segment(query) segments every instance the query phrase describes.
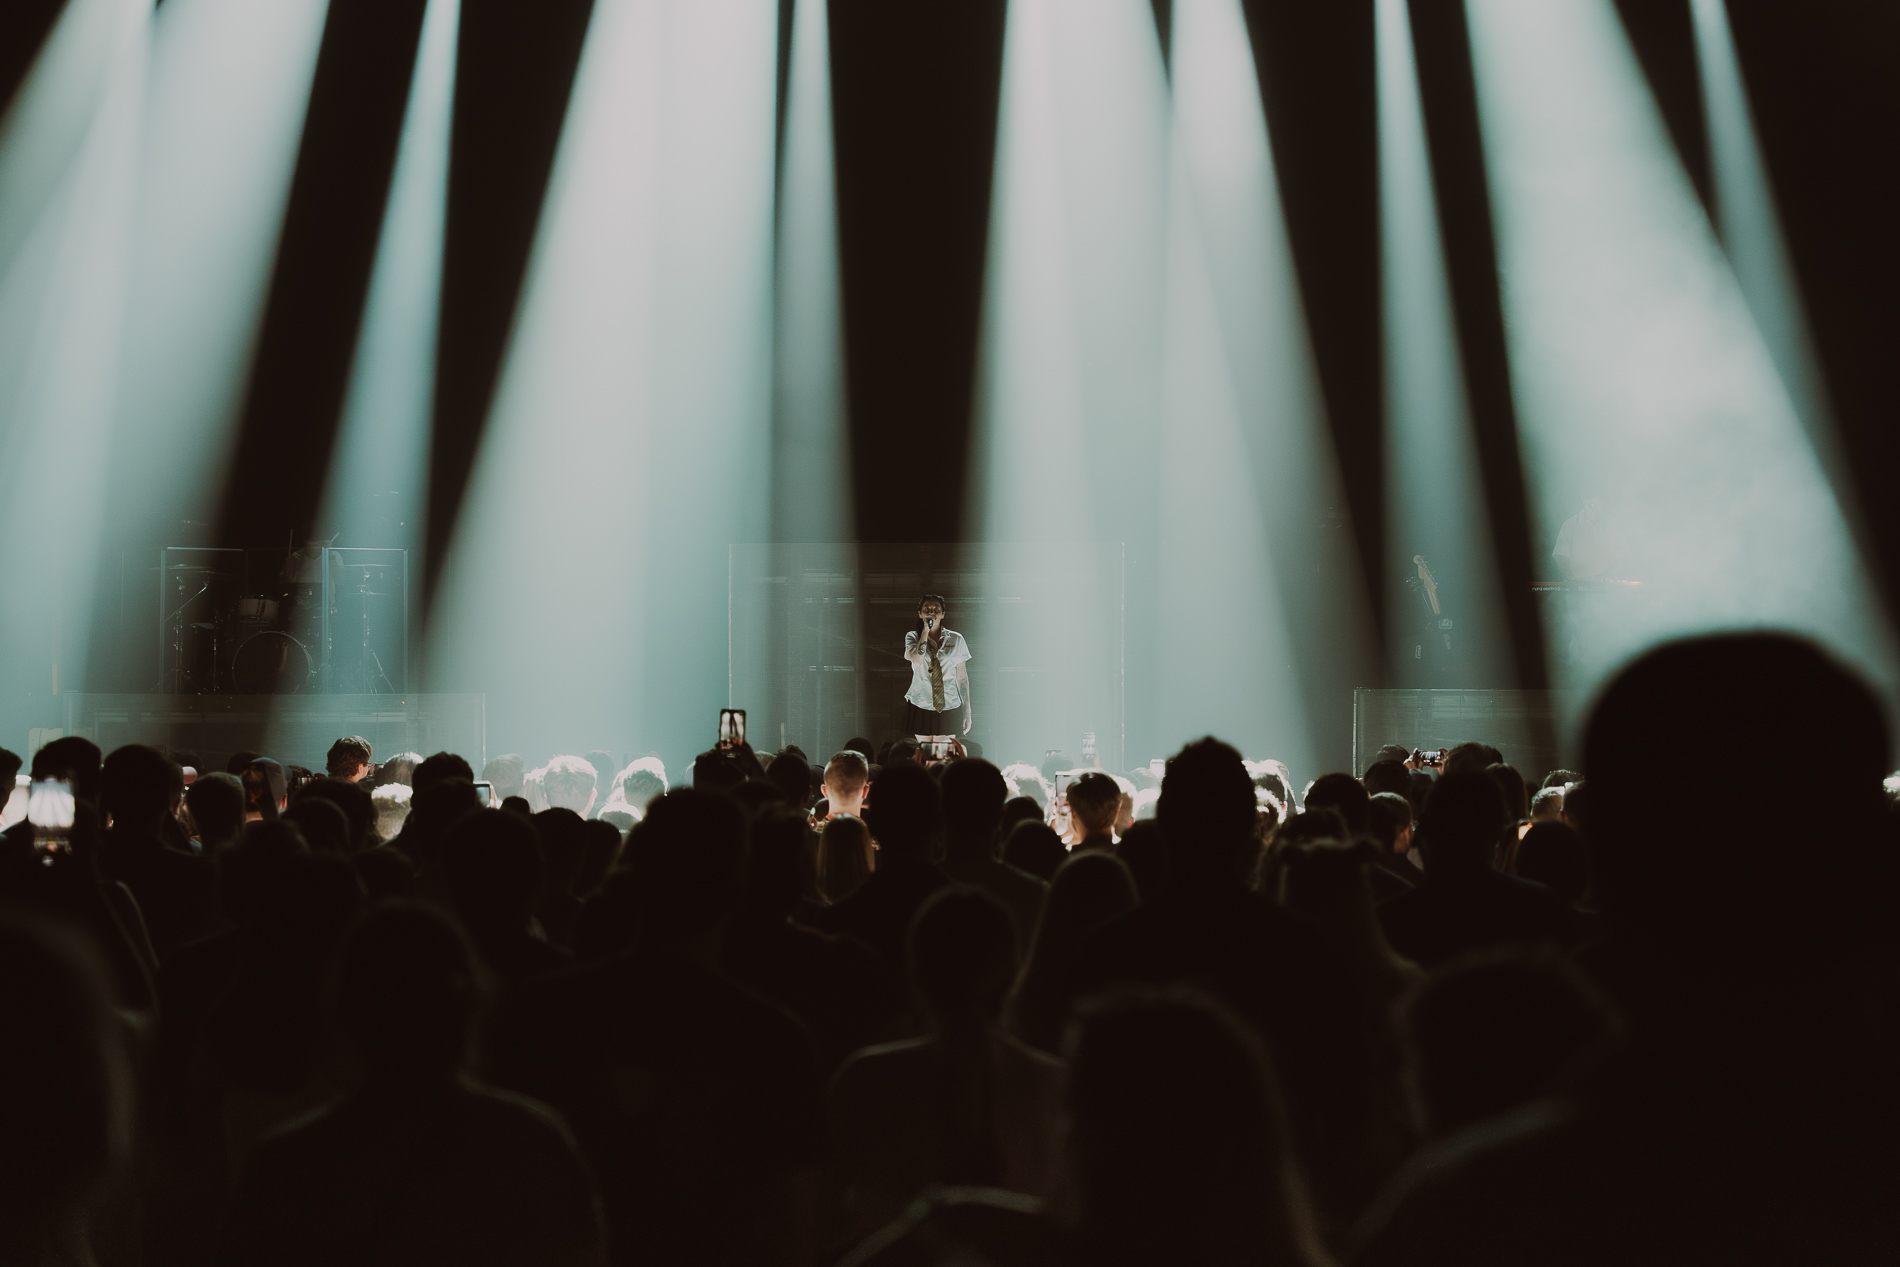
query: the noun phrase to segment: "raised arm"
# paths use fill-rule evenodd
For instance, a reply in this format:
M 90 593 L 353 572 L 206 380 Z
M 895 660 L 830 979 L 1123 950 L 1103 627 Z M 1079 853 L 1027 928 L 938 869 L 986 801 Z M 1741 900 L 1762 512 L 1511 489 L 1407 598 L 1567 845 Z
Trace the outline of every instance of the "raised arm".
M 918 636 L 917 631 L 913 630 L 906 633 L 904 647 L 904 658 L 915 664 L 922 664 L 926 659 L 926 643 Z

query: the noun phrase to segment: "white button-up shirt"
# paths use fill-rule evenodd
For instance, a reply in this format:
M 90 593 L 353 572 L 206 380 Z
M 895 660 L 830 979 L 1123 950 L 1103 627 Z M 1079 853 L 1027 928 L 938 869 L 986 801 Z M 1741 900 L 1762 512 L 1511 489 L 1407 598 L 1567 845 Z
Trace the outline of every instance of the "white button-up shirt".
M 972 658 L 966 640 L 957 632 L 943 628 L 941 645 L 937 653 L 941 666 L 946 711 L 959 707 L 963 702 L 956 675 L 956 667 Z M 922 660 L 913 660 L 913 681 L 906 695 L 908 703 L 925 710 L 935 710 L 927 656 Z M 907 658 L 911 656 L 919 638 L 918 632 L 913 630 L 906 633 L 904 649 Z

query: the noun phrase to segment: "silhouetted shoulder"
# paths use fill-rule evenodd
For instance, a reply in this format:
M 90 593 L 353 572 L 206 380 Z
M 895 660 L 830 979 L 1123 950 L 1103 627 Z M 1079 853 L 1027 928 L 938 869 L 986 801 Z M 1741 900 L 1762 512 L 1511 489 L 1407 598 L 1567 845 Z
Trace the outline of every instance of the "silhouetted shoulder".
M 234 1201 L 223 1261 L 234 1264 L 575 1262 L 602 1235 L 592 1181 L 563 1123 L 546 1106 L 492 1088 L 456 1088 L 408 1096 L 361 1095 L 289 1128 L 255 1148 Z

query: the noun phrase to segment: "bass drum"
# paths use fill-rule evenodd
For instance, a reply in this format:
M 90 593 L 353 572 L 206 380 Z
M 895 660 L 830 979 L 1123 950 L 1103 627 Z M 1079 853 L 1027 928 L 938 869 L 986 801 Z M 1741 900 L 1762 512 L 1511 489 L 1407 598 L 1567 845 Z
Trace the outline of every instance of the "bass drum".
M 232 675 L 238 692 L 242 694 L 295 694 L 307 689 L 314 669 L 304 643 L 281 631 L 267 630 L 253 634 L 241 644 L 233 660 Z

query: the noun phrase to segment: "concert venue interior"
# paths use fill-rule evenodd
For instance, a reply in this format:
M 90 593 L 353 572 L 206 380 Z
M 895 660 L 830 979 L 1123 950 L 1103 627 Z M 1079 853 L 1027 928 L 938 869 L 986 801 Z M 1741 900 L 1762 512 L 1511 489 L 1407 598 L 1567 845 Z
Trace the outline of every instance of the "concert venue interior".
M 102 1121 L 94 1160 L 0 1199 L 4 1262 L 489 1261 L 658 1262 L 1496 1262 L 1893 1261 L 1900 1108 L 1888 1076 L 1815 1090 L 1808 1060 L 1876 1070 L 1900 1045 L 1888 724 L 1900 699 L 1900 232 L 1900 5 L 1852 0 L 4 0 L 0 49 L 0 749 L 18 750 L 0 912 L 0 1007 L 26 1016 L 35 964 L 143 1020 L 110 1065 L 141 1097 L 71 1078 L 57 1123 Z M 407 1214 L 383 1224 L 313 1179 L 316 1153 L 253 1151 L 292 1115 L 364 1095 L 351 1026 L 351 968 L 470 939 L 492 996 L 677 936 L 803 1027 L 817 1091 L 681 1092 L 709 1141 L 786 1164 L 665 1181 L 526 1040 L 463 1071 L 553 1104 L 574 1132 L 521 1144 L 493 1238 L 430 1239 L 454 1201 L 397 1183 Z M 1167 939 L 1106 936 L 1183 877 L 1220 794 L 1210 735 L 1236 749 L 1254 789 L 1248 899 L 1342 939 L 1370 990 L 1360 1115 L 1342 1127 L 1293 986 L 1258 1015 L 1235 966 L 1110 974 Z M 245 1021 L 243 985 L 270 995 L 227 853 L 324 852 L 326 824 L 278 825 L 341 761 L 371 800 L 343 800 L 360 917 L 294 952 L 309 1006 Z M 652 912 L 694 909 L 695 872 L 651 861 L 740 803 L 752 904 L 777 813 L 801 823 L 799 942 L 748 958 Z M 970 1007 L 988 919 L 919 888 L 879 920 L 847 912 L 912 855 L 1009 908 L 1015 946 L 976 1030 L 928 995 L 932 912 Z M 1525 911 L 1408 914 L 1482 784 L 1504 802 L 1482 866 Z M 505 948 L 450 857 L 527 849 L 528 950 Z M 955 808 L 990 767 L 1056 849 L 1044 867 Z M 1751 1042 L 1761 1054 L 1741 1127 L 1682 1069 Z M 189 801 L 213 771 L 238 776 L 248 817 L 215 842 Z M 237 1034 L 299 1033 L 305 1072 L 250 1078 Z M 901 1038 L 954 1054 L 873 1086 L 857 1048 Z M 423 808 L 426 754 L 447 752 L 480 820 Z M 1143 1126 L 1101 1107 L 1239 1060 Z M 1603 1166 L 1622 1176 L 1535 1215 L 1499 1206 Z M 880 821 L 864 789 L 901 770 L 885 800 L 924 797 L 948 826 Z M 137 786 L 146 755 L 175 789 L 145 858 Z M 1206 987 L 1091 1011 L 1077 981 Z M 827 872 L 835 826 L 861 809 L 865 879 Z M 505 1032 L 579 1024 L 530 988 Z M 290 1253 L 320 1203 L 359 1239 Z M 1116 823 L 1084 825 L 1092 770 L 1116 783 Z M 1673 1186 L 1659 1155 L 1724 1176 L 1724 1195 Z M 1808 951 L 1756 948 L 1744 974 L 1726 949 L 1773 925 Z M 1041 1144 L 964 1120 L 990 1112 L 1054 1124 Z M 1173 1148 L 1236 1161 L 1164 1176 L 1149 1154 Z M 1076 872 L 1072 909 L 1010 889 Z M 47 898 L 42 864 L 107 896 Z M 568 851 L 568 810 L 617 838 Z M 835 983 L 844 944 L 865 952 L 861 993 Z M 972 1032 L 1044 1063 L 969 1056 Z M 45 1048 L 0 1046 L 0 1071 L 58 1055 Z M 36 1163 L 1 1141 L 0 1189 Z M 1261 1136 L 1193 1124 L 1258 1111 Z M 1576 843 L 1518 855 L 1546 822 Z M 316 879 L 285 927 L 321 922 Z M 1529 889 L 1562 907 L 1533 937 Z M 1279 954 L 1236 934 L 1220 955 Z

